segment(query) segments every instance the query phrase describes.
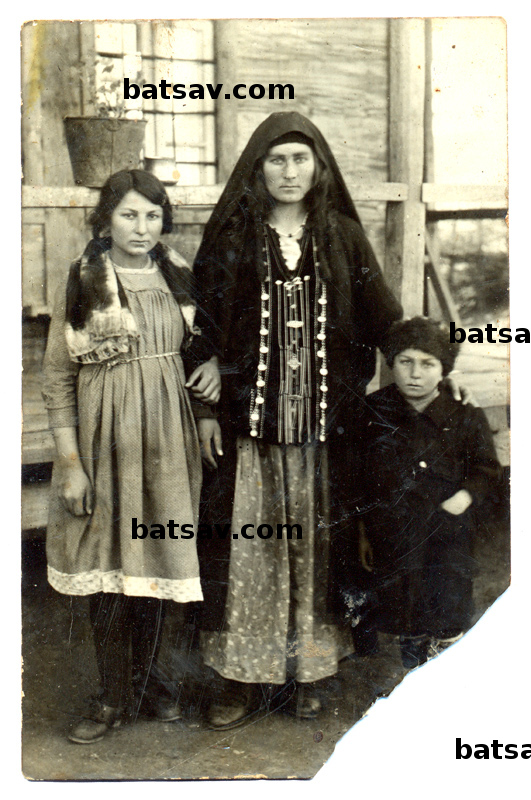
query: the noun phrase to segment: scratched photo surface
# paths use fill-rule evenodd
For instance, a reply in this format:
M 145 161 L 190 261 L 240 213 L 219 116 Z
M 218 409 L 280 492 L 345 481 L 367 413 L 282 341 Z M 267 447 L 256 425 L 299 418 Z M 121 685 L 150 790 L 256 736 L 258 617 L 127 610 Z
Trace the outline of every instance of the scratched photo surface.
M 56 781 L 313 777 L 331 755 L 338 740 L 411 672 L 459 641 L 509 585 L 509 346 L 498 333 L 508 325 L 506 28 L 500 18 L 36 21 L 22 27 L 23 419 L 22 457 L 23 769 L 26 778 Z

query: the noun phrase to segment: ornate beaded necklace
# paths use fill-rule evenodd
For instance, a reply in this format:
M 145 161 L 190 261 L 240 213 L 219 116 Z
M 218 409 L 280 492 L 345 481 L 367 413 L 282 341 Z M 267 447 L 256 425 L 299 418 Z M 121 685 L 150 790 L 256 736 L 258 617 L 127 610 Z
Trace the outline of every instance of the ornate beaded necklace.
M 288 269 L 290 273 L 294 273 L 298 264 L 301 264 L 304 259 L 304 255 L 301 250 L 300 241 L 303 237 L 308 214 L 306 214 L 303 221 L 295 231 L 288 233 L 284 233 L 277 228 L 273 222 L 268 222 L 269 226 L 275 230 L 279 238 L 279 246 Z
M 277 418 L 279 443 L 291 444 L 303 442 L 305 427 L 307 442 L 311 441 L 311 404 L 314 393 L 312 383 L 312 344 L 316 342 L 316 423 L 315 438 L 323 443 L 326 439 L 327 379 L 326 329 L 327 287 L 320 277 L 318 254 L 315 239 L 311 234 L 313 259 L 316 280 L 314 306 L 314 331 L 311 337 L 310 275 L 302 277 L 298 274 L 286 280 L 276 280 L 273 287 L 271 248 L 265 227 L 263 251 L 267 277 L 261 283 L 260 333 L 259 360 L 255 389 L 251 391 L 250 414 L 250 436 L 259 438 L 263 436 L 266 397 L 270 366 L 272 326 L 271 305 L 271 293 L 276 291 L 277 313 L 277 332 L 280 355 L 280 381 Z

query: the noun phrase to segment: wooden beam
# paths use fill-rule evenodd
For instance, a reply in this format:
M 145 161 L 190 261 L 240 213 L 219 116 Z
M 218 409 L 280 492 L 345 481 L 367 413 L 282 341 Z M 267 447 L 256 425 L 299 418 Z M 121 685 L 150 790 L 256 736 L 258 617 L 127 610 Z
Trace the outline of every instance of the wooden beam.
M 425 35 L 425 92 L 424 115 L 424 167 L 423 176 L 425 182 L 435 182 L 435 143 L 433 129 L 433 98 L 432 75 L 433 53 L 433 28 L 432 19 L 425 19 L 425 27 L 424 31 Z
M 474 203 L 477 208 L 502 209 L 508 207 L 505 186 L 477 185 L 452 185 L 425 183 L 421 185 L 421 202 L 426 203 L 440 202 L 447 203 Z M 99 190 L 76 186 L 64 186 L 24 185 L 22 189 L 22 205 L 26 208 L 93 208 L 97 203 Z M 412 185 L 405 181 L 366 184 L 360 183 L 347 185 L 354 200 L 401 203 L 412 200 Z M 173 205 L 208 206 L 216 204 L 225 184 L 212 185 L 168 186 L 167 191 Z M 414 189 L 418 193 L 419 184 Z
M 99 195 L 99 190 L 76 186 L 66 187 L 37 186 L 23 185 L 22 190 L 22 204 L 24 208 L 92 208 L 96 206 Z M 173 205 L 198 206 L 206 207 L 215 205 L 224 188 L 224 184 L 205 186 L 183 186 L 167 187 L 169 198 Z M 408 198 L 408 185 L 404 183 L 392 183 L 359 184 L 349 185 L 349 190 L 354 200 L 360 201 L 403 202 Z
M 42 89 L 42 54 L 44 49 L 43 45 L 46 27 L 43 23 L 28 22 L 23 25 L 21 33 L 22 57 L 21 65 L 22 79 L 23 112 L 21 117 L 22 135 L 22 146 L 24 161 L 24 180 L 42 183 L 44 177 L 43 173 L 42 132 L 42 107 L 41 103 Z
M 76 186 L 66 187 L 36 186 L 22 186 L 22 207 L 47 208 L 92 208 L 96 206 L 99 195 L 99 190 Z M 204 206 L 215 205 L 224 187 L 220 184 L 209 186 L 197 186 L 167 187 L 168 194 L 173 205 L 193 205 Z
M 31 485 L 23 486 L 21 492 L 21 506 L 22 510 L 21 525 L 22 531 L 27 530 L 46 527 L 48 520 L 48 504 L 50 488 L 50 484 L 47 482 Z
M 48 429 L 44 429 L 39 431 L 34 431 L 24 432 L 22 438 L 22 464 L 27 465 L 53 462 L 55 455 L 55 446 L 52 432 Z
M 447 322 L 453 321 L 459 327 L 461 323 L 459 313 L 451 295 L 450 290 L 440 270 L 440 256 L 438 238 L 430 235 L 429 231 L 426 231 L 426 250 L 428 254 L 429 260 L 426 266 L 426 279 L 428 283 L 432 287 L 442 312 L 444 320 Z M 427 300 L 429 297 L 429 292 L 427 292 Z M 429 305 L 428 307 L 428 313 L 430 313 Z
M 90 21 L 82 21 L 77 23 L 79 32 L 80 68 L 80 72 L 81 110 L 82 116 L 90 116 L 96 114 L 96 67 L 94 22 Z
M 424 165 L 425 35 L 424 19 L 391 19 L 390 24 L 390 104 L 389 178 L 391 182 L 403 182 L 408 184 L 407 198 L 403 203 L 389 202 L 387 207 L 385 272 L 387 281 L 402 304 L 406 316 L 422 313 L 424 287 L 425 221 L 425 206 L 422 200 L 422 189 Z
M 409 196 L 409 187 L 407 183 L 403 182 L 395 182 L 393 183 L 355 184 L 347 184 L 350 194 L 355 201 L 361 201 L 392 202 L 401 203 L 406 201 Z
M 71 213 L 64 208 L 50 208 L 45 211 L 44 239 L 45 279 L 44 283 L 46 303 L 49 310 L 53 308 L 58 287 L 62 285 L 68 274 L 68 270 L 72 260 L 80 255 L 85 249 L 89 231 L 85 224 L 85 213 L 83 208 L 73 207 Z
M 46 211 L 42 209 L 23 209 L 22 214 L 22 303 L 24 308 L 38 308 L 46 304 L 45 286 L 44 241 L 44 223 Z
M 507 219 L 507 208 L 501 208 L 494 209 L 490 208 L 468 208 L 466 209 L 442 210 L 436 210 L 428 209 L 426 213 L 426 219 L 428 223 L 438 222 L 444 220 L 454 220 L 472 219 L 476 220 L 487 219 Z
M 216 142 L 217 164 L 217 181 L 226 182 L 229 178 L 239 153 L 235 153 L 235 144 L 238 140 L 237 134 L 238 116 L 231 104 L 226 102 L 219 102 L 216 108 Z M 229 19 L 219 19 L 214 21 L 214 39 L 216 82 L 226 85 L 233 86 L 237 83 L 240 77 L 234 73 L 235 56 L 234 42 L 238 25 Z
M 424 183 L 422 189 L 422 199 L 424 203 L 469 203 L 479 207 L 491 208 L 496 207 L 507 208 L 507 187 L 503 185 L 463 185 Z
M 424 306 L 424 313 L 435 318 L 441 318 L 447 322 L 452 320 L 459 325 L 457 310 L 450 293 L 449 288 L 440 271 L 440 246 L 437 224 L 430 223 L 429 219 L 426 213 L 426 251 L 429 259 L 425 263 Z M 427 19 L 425 26 L 426 67 L 425 72 L 425 126 L 424 143 L 425 147 L 424 162 L 424 182 L 435 183 L 435 143 L 433 129 L 433 94 L 432 77 L 433 51 L 433 25 L 431 19 Z M 438 314 L 435 308 L 437 304 L 439 308 Z

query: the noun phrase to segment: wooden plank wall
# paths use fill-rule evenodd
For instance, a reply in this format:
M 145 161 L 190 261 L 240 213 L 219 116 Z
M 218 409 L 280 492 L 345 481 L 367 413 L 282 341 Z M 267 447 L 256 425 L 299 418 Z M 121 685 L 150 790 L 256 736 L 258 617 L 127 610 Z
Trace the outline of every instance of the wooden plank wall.
M 385 19 L 298 19 L 294 20 L 219 20 L 216 25 L 216 81 L 232 86 L 237 83 L 254 84 L 291 83 L 295 90 L 295 100 L 231 99 L 218 105 L 218 151 L 220 155 L 220 181 L 226 180 L 246 142 L 259 123 L 274 111 L 296 110 L 309 117 L 320 129 L 329 143 L 348 184 L 371 183 L 389 181 L 388 169 L 389 21 Z M 357 203 L 364 226 L 383 265 L 385 210 L 384 203 Z
M 389 189 L 388 250 L 385 262 L 386 195 L 370 193 L 371 200 L 357 200 L 356 205 L 381 264 L 385 264 L 389 279 L 406 301 L 406 313 L 421 312 L 423 235 L 420 243 L 417 236 L 424 223 L 424 203 L 450 198 L 439 196 L 442 187 L 432 187 L 430 174 L 422 175 L 422 144 L 418 134 L 423 123 L 424 65 L 422 22 L 412 26 L 399 20 L 371 19 L 301 19 L 293 20 L 218 20 L 215 24 L 215 84 L 292 83 L 296 100 L 234 99 L 218 102 L 216 110 L 218 182 L 223 185 L 253 130 L 273 111 L 297 110 L 309 117 L 323 132 L 355 197 L 364 197 L 366 187 L 395 182 Z M 29 186 L 74 187 L 62 123 L 63 116 L 90 112 L 90 100 L 82 86 L 79 68 L 92 69 L 94 32 L 93 23 L 45 21 L 25 25 L 22 36 L 24 182 Z M 90 234 L 86 227 L 87 207 L 76 207 L 73 192 L 70 207 L 61 204 L 23 208 L 23 298 L 30 316 L 50 313 L 56 286 L 66 275 L 69 263 L 83 248 Z M 45 335 L 44 320 L 33 320 L 24 334 L 26 397 L 25 408 L 26 466 L 40 465 L 51 457 L 52 443 L 40 397 L 40 372 Z M 192 262 L 211 209 L 210 187 L 187 187 L 175 214 L 176 229 L 167 239 Z M 24 487 L 31 496 L 23 505 L 27 512 L 23 527 L 35 528 L 45 524 L 47 483 Z M 415 262 L 415 269 L 409 271 L 407 288 L 403 279 L 408 259 Z M 401 185 L 401 202 L 396 202 L 396 186 Z M 153 75 L 155 84 L 163 76 Z M 495 424 L 503 428 L 501 417 Z
M 29 23 L 24 27 L 22 37 L 23 97 L 23 129 L 24 183 L 54 186 L 73 186 L 74 182 L 63 129 L 63 116 L 81 114 L 81 82 L 79 78 L 80 48 L 80 24 L 72 22 L 43 21 L 36 23 Z M 23 304 L 32 316 L 49 311 L 58 284 L 72 258 L 81 251 L 86 240 L 85 213 L 82 209 L 23 209 Z
M 219 183 L 225 180 L 252 131 L 271 111 L 295 109 L 309 116 L 325 134 L 349 185 L 386 182 L 388 178 L 388 20 L 303 20 L 220 20 L 215 23 L 216 57 L 215 83 L 293 83 L 296 100 L 224 100 L 217 104 L 217 144 Z M 63 129 L 62 117 L 89 111 L 81 74 L 92 53 L 86 42 L 95 41 L 92 22 L 43 21 L 24 27 L 23 50 L 25 118 L 23 136 L 25 184 L 73 187 L 73 180 Z M 23 302 L 31 316 L 49 312 L 57 286 L 72 259 L 81 252 L 90 234 L 85 225 L 86 213 L 83 209 L 24 209 L 24 261 Z M 170 240 L 189 260 L 193 259 L 210 212 L 209 208 L 179 209 L 176 215 L 177 230 Z M 382 265 L 384 257 L 385 202 L 368 201 L 356 203 L 364 224 Z
M 408 185 L 408 199 L 402 203 L 390 203 L 387 210 L 387 239 L 385 257 L 385 270 L 388 281 L 395 294 L 402 304 L 405 316 L 409 317 L 423 312 L 425 236 L 425 206 L 422 201 L 422 187 L 424 171 L 425 77 L 426 61 L 424 19 L 414 20 L 392 20 L 390 25 L 390 178 L 394 181 L 405 181 Z

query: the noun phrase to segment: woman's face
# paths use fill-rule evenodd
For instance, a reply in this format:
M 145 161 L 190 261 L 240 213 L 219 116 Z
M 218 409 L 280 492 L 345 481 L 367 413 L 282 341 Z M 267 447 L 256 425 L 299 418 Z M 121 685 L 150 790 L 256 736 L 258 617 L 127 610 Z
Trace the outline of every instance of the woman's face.
M 273 146 L 268 152 L 264 160 L 262 168 L 266 187 L 277 203 L 291 204 L 301 202 L 313 185 L 316 167 L 314 153 L 310 146 L 302 143 L 293 142 Z
M 154 204 L 145 197 L 134 190 L 130 190 L 122 199 L 111 215 L 110 226 L 110 235 L 112 240 L 111 257 L 120 266 L 132 267 L 145 265 L 147 253 L 157 244 L 161 234 L 163 225 L 163 210 L 161 206 Z

